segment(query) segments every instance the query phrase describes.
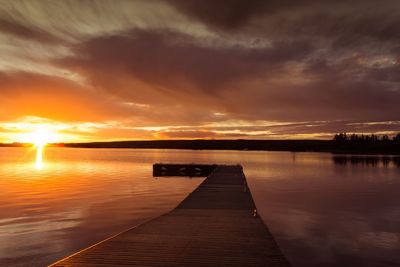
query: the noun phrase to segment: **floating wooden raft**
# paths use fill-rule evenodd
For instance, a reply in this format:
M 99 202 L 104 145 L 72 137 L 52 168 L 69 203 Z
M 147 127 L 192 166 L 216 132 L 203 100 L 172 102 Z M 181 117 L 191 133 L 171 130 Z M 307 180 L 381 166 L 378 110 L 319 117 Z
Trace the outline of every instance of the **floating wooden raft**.
M 87 267 L 98 266 L 201 266 L 263 266 L 276 267 L 289 266 L 288 262 L 279 249 L 273 237 L 261 219 L 257 216 L 255 204 L 248 189 L 245 177 L 241 166 L 216 166 L 200 186 L 187 197 L 172 211 L 139 226 L 104 241 L 53 264 L 52 266 L 83 266 Z
M 205 177 L 209 175 L 218 165 L 198 164 L 169 164 L 157 163 L 153 165 L 153 176 L 157 177 L 164 176 L 179 176 L 200 177 Z

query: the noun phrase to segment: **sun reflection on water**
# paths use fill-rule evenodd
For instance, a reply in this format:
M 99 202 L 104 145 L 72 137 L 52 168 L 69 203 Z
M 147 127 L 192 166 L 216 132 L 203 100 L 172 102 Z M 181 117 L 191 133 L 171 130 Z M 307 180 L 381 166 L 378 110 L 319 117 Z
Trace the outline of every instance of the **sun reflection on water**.
M 36 147 L 36 155 L 35 168 L 38 170 L 42 170 L 43 168 L 43 149 L 44 145 L 40 145 Z

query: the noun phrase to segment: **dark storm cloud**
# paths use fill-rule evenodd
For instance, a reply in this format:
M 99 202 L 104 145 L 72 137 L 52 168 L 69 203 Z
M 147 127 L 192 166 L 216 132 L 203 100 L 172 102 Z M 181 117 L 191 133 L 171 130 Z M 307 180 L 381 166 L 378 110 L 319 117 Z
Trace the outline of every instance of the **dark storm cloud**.
M 378 81 L 389 82 L 399 83 L 400 81 L 400 66 L 398 63 L 397 65 L 383 68 L 374 68 L 369 71 L 369 73 L 370 77 Z
M 364 120 L 400 120 L 399 106 L 400 96 L 398 84 L 389 82 L 397 82 L 398 65 L 383 67 L 358 63 L 359 58 L 350 56 L 335 61 L 327 54 L 315 59 L 316 48 L 311 41 L 303 39 L 272 41 L 270 46 L 257 48 L 238 46 L 218 47 L 199 45 L 194 38 L 187 35 L 171 32 L 135 30 L 124 34 L 92 39 L 83 44 L 79 44 L 74 50 L 76 54 L 85 56 L 63 59 L 57 63 L 79 72 L 90 79 L 92 83 L 108 93 L 142 103 L 184 103 L 215 109 L 219 107 L 241 119 L 258 119 L 292 121 L 319 120 Z M 306 79 L 306 82 L 292 82 L 291 64 L 298 64 L 297 79 Z
M 13 35 L 20 38 L 31 40 L 40 41 L 38 42 L 55 43 L 60 42 L 60 40 L 47 32 L 44 31 L 39 29 L 23 25 L 13 21 L 10 21 L 3 19 L 0 16 L 0 32 L 2 32 Z
M 258 92 L 258 97 L 254 99 L 250 99 L 246 95 L 245 99 L 235 102 L 235 104 L 246 103 L 249 110 L 264 117 L 274 118 L 280 120 L 293 120 L 300 121 L 305 119 L 310 120 L 361 120 L 365 119 L 376 120 L 400 120 L 399 110 L 400 92 L 397 90 L 391 90 L 392 85 L 385 85 L 375 81 L 354 81 L 350 78 L 348 79 L 339 76 L 335 80 L 328 77 L 323 77 L 321 81 L 314 82 L 305 86 L 297 85 L 282 85 L 272 92 L 267 88 L 262 92 Z
M 250 0 L 240 0 L 204 1 L 198 0 L 170 0 L 169 2 L 186 15 L 202 22 L 211 27 L 216 27 L 223 30 L 246 31 L 268 34 L 279 35 L 285 37 L 290 37 L 285 35 L 289 33 L 298 36 L 303 34 L 325 36 L 335 39 L 335 43 L 346 45 L 350 42 L 362 36 L 373 37 L 381 40 L 396 39 L 400 38 L 400 20 L 398 13 L 400 8 L 397 0 L 385 0 L 381 1 L 367 0 L 340 1 L 328 0 L 323 1 L 315 0 L 302 0 L 298 1 L 286 0 L 276 1 Z M 263 24 L 263 21 L 269 22 Z
M 34 43 L 27 48 L 13 49 L 12 44 L 0 46 L 5 51 L 13 51 L 15 59 L 28 58 L 29 62 L 25 64 L 9 62 L 2 67 L 12 72 L 21 67 L 29 70 L 29 64 L 42 63 L 36 70 L 47 75 L 16 74 L 12 80 L 9 73 L 0 75 L 1 100 L 5 103 L 18 103 L 13 106 L 8 104 L 7 114 L 28 112 L 38 116 L 50 115 L 49 109 L 25 107 L 27 96 L 37 96 L 39 102 L 53 107 L 57 94 L 69 101 L 65 106 L 78 104 L 89 121 L 124 120 L 126 124 L 121 127 L 120 132 L 134 126 L 171 126 L 168 130 L 158 132 L 164 138 L 206 137 L 223 138 L 277 134 L 295 134 L 330 133 L 342 131 L 397 131 L 397 124 L 384 123 L 390 121 L 400 121 L 400 9 L 400 3 L 394 0 L 372 1 L 321 1 L 313 0 L 291 1 L 253 1 L 223 0 L 219 1 L 172 0 L 144 2 L 139 1 L 103 2 L 98 1 L 78 8 L 78 2 L 60 2 L 53 6 L 44 5 L 39 1 L 24 5 L 25 15 L 29 17 L 32 10 L 40 10 L 39 14 L 57 14 L 57 19 L 48 15 L 29 20 L 22 18 L 13 20 L 21 14 L 12 9 L 7 10 L 9 16 L 0 17 L 0 33 Z M 260 127 L 260 121 L 279 122 L 281 126 Z M 128 9 L 139 17 L 136 21 L 124 13 Z M 51 75 L 74 74 L 63 79 Z M 83 111 L 85 106 L 94 111 L 89 115 Z M 144 14 L 158 14 L 140 17 L 137 10 Z M 213 128 L 217 123 L 227 128 Z M 41 45 L 54 45 L 54 50 Z M 382 122 L 382 124 L 365 124 L 369 122 Z M 186 125 L 192 128 L 172 128 Z M 61 40 L 51 36 L 66 37 Z M 0 113 L 5 116 L 4 108 Z
M 271 1 L 254 0 L 250 1 L 235 0 L 229 1 L 207 1 L 187 0 L 189 1 L 181 0 L 170 0 L 169 2 L 176 6 L 178 10 L 179 10 L 191 17 L 198 19 L 205 23 L 229 29 L 239 27 L 250 20 L 255 15 L 259 15 L 260 13 L 264 13 L 269 5 L 271 9 Z
M 260 17 L 264 15 L 269 15 L 282 9 L 292 9 L 303 5 L 312 3 L 318 1 L 308 0 L 299 1 L 283 0 L 279 1 L 263 0 L 252 0 L 248 1 L 244 0 L 230 0 L 212 1 L 190 0 L 169 0 L 169 2 L 182 12 L 207 24 L 226 29 L 237 29 L 251 21 L 255 17 Z M 329 3 L 333 1 L 325 1 Z
M 101 79 L 101 84 L 110 84 L 101 78 L 114 80 L 112 76 L 104 76 L 108 71 L 125 73 L 146 82 L 158 84 L 165 87 L 174 86 L 178 90 L 186 86 L 185 81 L 210 94 L 225 83 L 245 77 L 262 75 L 268 76 L 279 70 L 280 65 L 288 61 L 303 59 L 310 54 L 313 48 L 312 44 L 303 40 L 290 40 L 273 42 L 271 48 L 255 49 L 249 49 L 242 47 L 207 47 L 196 44 L 196 40 L 189 36 L 172 32 L 135 30 L 122 35 L 117 35 L 92 39 L 82 45 L 77 46 L 75 51 L 78 55 L 82 54 L 84 57 L 65 59 L 61 63 L 71 67 L 77 67 L 86 70 L 94 82 Z

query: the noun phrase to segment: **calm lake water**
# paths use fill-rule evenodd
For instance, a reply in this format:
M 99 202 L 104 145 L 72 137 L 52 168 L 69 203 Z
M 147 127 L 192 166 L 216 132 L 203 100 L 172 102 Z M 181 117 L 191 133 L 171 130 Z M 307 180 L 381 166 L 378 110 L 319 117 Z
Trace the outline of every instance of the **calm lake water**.
M 29 148 L 0 148 L 0 266 L 43 266 L 119 232 L 162 214 L 176 206 L 182 199 L 202 182 L 204 178 L 152 178 L 152 164 L 156 162 L 203 163 L 215 163 L 242 164 L 260 214 L 272 232 L 282 250 L 294 267 L 311 266 L 400 266 L 400 160 L 396 157 L 350 156 L 342 157 L 326 153 L 301 153 L 279 152 L 161 150 L 45 148 L 43 152 L 43 162 L 36 162 L 36 150 Z

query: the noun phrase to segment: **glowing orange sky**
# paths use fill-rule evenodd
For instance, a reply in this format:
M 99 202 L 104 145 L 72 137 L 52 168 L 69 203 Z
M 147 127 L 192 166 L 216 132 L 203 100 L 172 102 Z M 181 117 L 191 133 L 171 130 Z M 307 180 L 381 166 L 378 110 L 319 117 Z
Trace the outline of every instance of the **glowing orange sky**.
M 375 133 L 392 135 L 400 130 L 400 30 L 400 6 L 397 1 L 387 0 L 380 2 L 355 0 L 350 6 L 343 1 L 268 1 L 120 1 L 57 1 L 50 3 L 42 1 L 3 1 L 0 7 L 0 142 L 17 142 L 38 125 L 44 125 L 56 131 L 61 142 L 140 139 L 221 138 L 278 139 L 297 138 L 315 138 L 330 139 L 335 132 Z

